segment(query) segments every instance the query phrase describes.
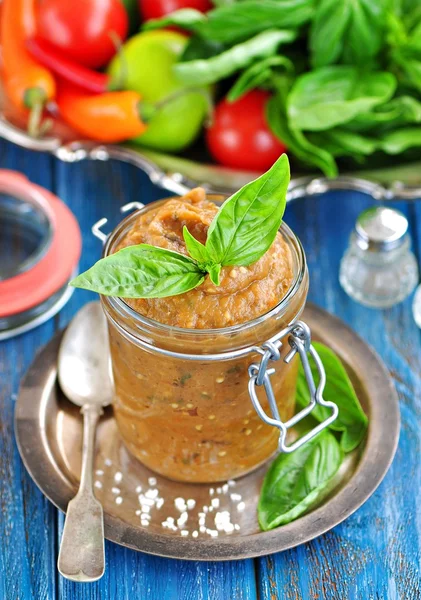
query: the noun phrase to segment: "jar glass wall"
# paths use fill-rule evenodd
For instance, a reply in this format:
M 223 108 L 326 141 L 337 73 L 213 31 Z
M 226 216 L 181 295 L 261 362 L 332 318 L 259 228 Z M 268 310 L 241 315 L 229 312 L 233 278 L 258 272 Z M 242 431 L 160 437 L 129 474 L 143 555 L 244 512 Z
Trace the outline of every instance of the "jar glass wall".
M 263 423 L 254 411 L 248 392 L 248 366 L 260 359 L 259 353 L 247 349 L 260 345 L 297 319 L 303 310 L 308 290 L 308 278 L 305 257 L 300 243 L 285 223 L 279 229 L 290 250 L 292 258 L 293 279 L 287 295 L 268 313 L 246 323 L 222 329 L 184 329 L 165 325 L 142 316 L 133 310 L 121 299 L 102 296 L 102 304 L 108 319 L 111 355 L 115 387 L 114 413 L 123 441 L 130 452 L 145 465 L 162 475 L 175 480 L 194 482 L 216 482 L 243 475 L 259 466 L 277 451 L 278 430 Z M 293 415 L 298 362 L 297 356 L 289 365 L 279 360 L 271 380 L 282 420 L 286 421 Z M 122 221 L 106 241 L 104 256 L 114 252 L 139 215 L 138 211 Z M 263 390 L 259 390 L 259 399 L 265 411 L 270 412 Z M 196 359 L 174 357 L 171 353 L 192 354 Z M 214 361 L 200 356 L 210 354 L 218 355 Z M 157 206 L 154 202 L 141 211 L 147 211 Z M 220 202 L 222 198 L 209 196 L 210 201 Z M 281 356 L 285 356 L 289 348 L 281 349 Z

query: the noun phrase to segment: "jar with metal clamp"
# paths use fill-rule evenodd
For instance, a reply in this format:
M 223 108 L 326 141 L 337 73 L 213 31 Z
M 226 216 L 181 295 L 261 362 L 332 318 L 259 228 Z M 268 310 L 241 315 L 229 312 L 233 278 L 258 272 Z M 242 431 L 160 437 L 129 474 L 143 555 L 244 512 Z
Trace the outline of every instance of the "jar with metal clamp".
M 289 290 L 269 312 L 242 324 L 216 329 L 192 329 L 170 326 L 148 318 L 135 311 L 121 298 L 102 297 L 101 301 L 108 320 L 112 363 L 115 386 L 114 412 L 121 436 L 130 453 L 155 472 L 175 480 L 193 482 L 217 482 L 241 476 L 258 467 L 278 451 L 289 452 L 300 446 L 337 417 L 337 406 L 323 400 L 324 370 L 311 343 L 308 327 L 299 320 L 306 301 L 308 286 L 308 274 L 304 252 L 299 241 L 285 223 L 279 230 L 291 253 L 293 276 Z M 139 215 L 156 207 L 158 203 L 152 203 L 125 218 L 107 238 L 96 225 L 93 230 L 105 241 L 104 256 L 114 253 Z M 331 417 L 299 439 L 287 439 L 287 433 L 296 423 L 309 414 L 317 403 L 331 407 Z M 295 389 L 300 358 L 303 363 L 312 398 L 311 404 L 295 416 Z M 314 357 L 320 376 L 317 388 L 313 380 L 308 360 L 309 353 Z M 216 203 L 221 203 L 224 198 L 207 196 Z

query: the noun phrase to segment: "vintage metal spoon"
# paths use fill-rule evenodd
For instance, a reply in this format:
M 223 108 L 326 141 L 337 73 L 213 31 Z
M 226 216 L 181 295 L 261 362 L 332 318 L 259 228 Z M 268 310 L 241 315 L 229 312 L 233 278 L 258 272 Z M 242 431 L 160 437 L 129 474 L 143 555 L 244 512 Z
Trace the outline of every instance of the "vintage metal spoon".
M 106 327 L 105 317 L 98 302 L 93 302 L 84 306 L 75 317 L 64 334 L 58 357 L 58 376 L 60 385 L 64 393 L 72 402 L 81 407 L 84 421 L 82 463 L 80 486 L 77 495 L 69 502 L 58 560 L 58 569 L 63 576 L 74 581 L 85 582 L 98 580 L 104 574 L 104 541 L 103 508 L 93 494 L 93 469 L 96 425 L 105 405 L 110 404 L 113 394 L 113 387 L 110 371 L 108 337 Z

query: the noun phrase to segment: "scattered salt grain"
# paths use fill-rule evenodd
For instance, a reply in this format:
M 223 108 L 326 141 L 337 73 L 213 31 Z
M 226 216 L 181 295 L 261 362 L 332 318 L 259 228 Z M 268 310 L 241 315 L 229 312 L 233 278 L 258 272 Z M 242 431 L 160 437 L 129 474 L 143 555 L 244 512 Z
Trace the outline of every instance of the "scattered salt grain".
M 158 494 L 158 490 L 156 488 L 154 489 L 148 489 L 145 493 L 145 497 L 149 499 L 153 499 L 157 498 Z
M 222 488 L 220 487 L 217 488 L 217 493 L 220 494 L 222 493 Z
M 143 513 L 149 513 L 150 511 L 150 506 L 145 504 L 142 504 L 141 508 Z
M 225 494 L 227 493 L 229 488 L 228 484 L 224 484 L 222 487 L 222 493 Z
M 162 498 L 157 498 L 156 503 L 156 508 L 159 509 L 163 506 L 164 502 L 164 499 Z
M 139 509 L 135 511 L 135 514 L 138 516 L 142 515 L 141 514 L 141 510 Z
M 239 524 L 235 524 L 234 527 L 235 530 L 238 531 L 240 530 L 240 526 Z
M 112 465 L 112 461 L 108 458 L 107 457 L 104 461 L 104 463 L 106 466 L 110 466 Z
M 200 525 L 199 530 L 201 533 L 205 533 L 206 532 L 206 528 L 205 526 L 201 526 Z
M 182 536 L 185 537 L 189 535 L 189 534 L 188 530 L 182 530 L 181 533 Z
M 230 494 L 231 501 L 237 502 L 241 500 L 242 498 L 241 494 L 234 493 Z
M 239 502 L 237 506 L 237 510 L 240 512 L 244 511 L 245 507 L 245 503 L 243 502 Z
M 117 496 L 119 497 L 116 497 L 115 502 L 116 504 L 121 505 L 123 501 L 123 498 L 121 496 Z
M 148 480 L 149 485 L 153 487 L 154 485 L 155 487 L 157 483 L 157 479 L 154 477 L 150 477 Z
M 217 508 L 218 508 L 220 504 L 220 500 L 217 498 L 213 498 L 215 499 L 212 499 L 211 503 L 212 507 Z
M 102 487 L 102 483 L 99 481 L 95 481 L 94 486 L 99 489 L 103 488 Z
M 100 469 L 96 470 L 96 475 L 98 476 L 102 476 L 104 473 L 104 471 Z
M 179 512 L 183 512 L 186 510 L 187 506 L 185 501 L 184 498 L 179 497 L 174 499 L 174 504 L 176 508 Z
M 122 473 L 118 471 L 119 472 L 116 472 L 114 476 L 114 480 L 117 482 L 121 482 L 123 478 L 123 477 Z
M 136 488 L 136 490 L 135 490 L 137 494 L 140 494 L 142 490 L 142 486 L 140 485 L 139 484 Z
M 145 527 L 148 527 L 149 525 L 149 521 L 144 519 L 141 519 L 141 525 Z
M 236 484 L 237 483 L 233 480 L 228 480 L 228 482 L 227 483 L 229 487 L 234 487 Z
M 180 529 L 186 523 L 188 519 L 188 515 L 187 512 L 183 512 L 177 521 L 177 524 Z
M 214 495 L 214 490 L 215 492 L 214 488 L 210 488 L 209 490 L 209 494 L 212 495 Z
M 192 536 L 193 538 L 197 538 L 198 536 L 198 530 L 197 532 L 196 530 L 192 532 Z
M 187 507 L 190 511 L 191 510 L 195 507 L 196 503 L 197 502 L 193 499 L 188 499 L 187 502 Z
M 117 495 L 120 494 L 120 488 L 116 487 L 112 487 L 111 489 L 112 493 Z

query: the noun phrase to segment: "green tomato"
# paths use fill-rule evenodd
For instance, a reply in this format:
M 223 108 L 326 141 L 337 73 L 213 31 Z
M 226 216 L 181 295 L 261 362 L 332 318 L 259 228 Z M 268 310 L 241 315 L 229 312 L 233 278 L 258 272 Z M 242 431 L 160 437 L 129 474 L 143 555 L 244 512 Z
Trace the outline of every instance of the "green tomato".
M 124 81 L 124 89 L 136 91 L 141 95 L 144 102 L 153 104 L 186 87 L 174 76 L 172 68 L 185 48 L 188 38 L 180 33 L 166 30 L 155 30 L 140 33 L 127 41 L 122 48 L 122 56 L 116 56 L 109 65 L 108 72 L 114 82 Z M 160 108 L 152 116 L 145 133 L 134 139 L 140 144 L 157 150 L 174 152 L 184 149 L 195 139 L 199 132 L 207 111 L 207 102 L 202 93 L 194 91 L 184 93 Z

